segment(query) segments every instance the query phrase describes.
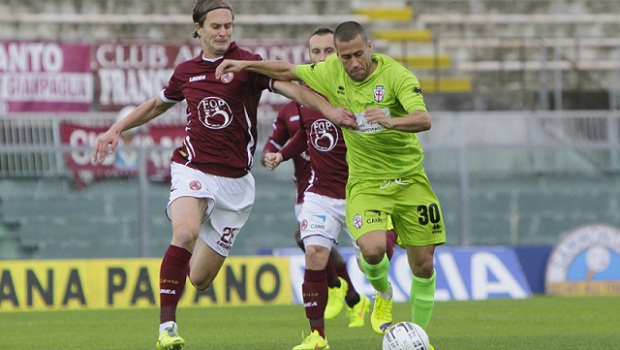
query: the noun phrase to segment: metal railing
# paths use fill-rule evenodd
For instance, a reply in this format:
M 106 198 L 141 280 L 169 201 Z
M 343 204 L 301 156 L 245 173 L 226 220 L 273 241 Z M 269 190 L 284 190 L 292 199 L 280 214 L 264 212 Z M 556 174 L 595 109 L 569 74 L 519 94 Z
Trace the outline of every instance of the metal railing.
M 419 135 L 426 154 L 425 168 L 441 201 L 451 244 L 464 245 L 495 244 L 551 244 L 564 232 L 577 225 L 601 221 L 618 226 L 617 205 L 620 201 L 620 113 L 607 111 L 551 112 L 497 112 L 464 113 L 432 112 L 433 129 Z M 170 242 L 169 224 L 162 213 L 169 190 L 166 180 L 151 178 L 146 163 L 154 151 L 164 155 L 170 154 L 171 147 L 126 145 L 124 151 L 137 153 L 139 161 L 136 173 L 100 178 L 87 185 L 76 186 L 76 173 L 66 165 L 70 155 L 90 156 L 92 145 L 70 146 L 58 141 L 58 123 L 69 120 L 91 125 L 111 123 L 112 116 L 88 115 L 80 117 L 56 115 L 32 117 L 20 116 L 0 116 L 0 129 L 4 135 L 21 135 L 0 143 L 0 197 L 4 203 L 1 215 L 10 225 L 12 234 L 0 239 L 0 245 L 9 240 L 20 254 L 13 257 L 63 257 L 155 256 Z M 257 165 L 253 171 L 257 180 L 257 200 L 254 212 L 246 229 L 247 235 L 236 244 L 237 254 L 255 254 L 258 247 L 293 246 L 291 233 L 294 226 L 292 173 L 290 166 L 272 173 Z M 259 124 L 259 146 L 263 144 L 271 129 L 270 123 L 265 120 Z

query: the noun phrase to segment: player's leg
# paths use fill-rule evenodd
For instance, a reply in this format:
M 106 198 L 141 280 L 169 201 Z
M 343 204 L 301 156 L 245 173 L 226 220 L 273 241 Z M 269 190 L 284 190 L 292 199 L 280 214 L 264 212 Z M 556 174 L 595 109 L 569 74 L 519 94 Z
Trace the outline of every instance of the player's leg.
M 336 263 L 334 258 L 334 254 L 338 254 L 335 248 L 334 247 L 329 255 L 325 271 L 326 269 L 328 288 L 328 299 L 325 311 L 325 319 L 333 319 L 341 312 L 344 306 L 345 298 L 349 289 L 349 285 L 347 281 L 340 276 L 336 267 Z
M 386 234 L 386 253 L 389 260 L 392 258 L 394 251 L 395 247 L 397 244 L 403 248 L 404 248 L 394 228 L 391 216 L 388 219 L 388 224 Z
M 201 239 L 196 242 L 196 246 L 190 262 L 190 272 L 189 277 L 191 282 L 198 290 L 203 291 L 208 289 L 219 272 L 226 258 L 226 257 L 219 254 L 210 247 Z
M 410 295 L 412 311 L 412 321 L 423 328 L 428 327 L 434 306 L 434 297 L 436 286 L 436 277 L 434 269 L 433 259 L 435 247 L 433 244 L 428 246 L 407 246 L 408 261 L 413 273 L 413 277 L 410 291 Z
M 325 333 L 325 321 L 324 314 L 327 303 L 328 293 L 327 277 L 325 267 L 329 254 L 329 249 L 321 245 L 320 240 L 327 240 L 321 237 L 314 236 L 306 239 L 305 254 L 306 265 L 302 287 L 303 302 L 306 316 L 309 321 L 311 332 L 309 336 L 303 339 L 302 343 L 294 347 L 293 350 L 311 350 L 317 348 L 325 348 L 327 344 Z
M 434 306 L 434 298 L 436 283 L 434 264 L 434 256 L 435 246 L 446 242 L 446 234 L 440 204 L 430 185 L 425 174 L 421 173 L 414 178 L 405 182 L 410 184 L 402 187 L 398 196 L 398 200 L 393 218 L 396 231 L 400 233 L 400 237 L 407 250 L 409 264 L 413 274 L 410 295 L 413 322 L 424 328 L 428 326 Z
M 306 193 L 300 218 L 301 237 L 304 243 L 306 266 L 302 288 L 305 312 L 310 324 L 311 334 L 303 340 L 301 344 L 295 346 L 292 350 L 311 350 L 329 348 L 325 334 L 325 321 L 324 314 L 328 297 L 328 289 L 326 267 L 332 247 L 341 228 L 339 221 L 333 215 L 330 209 L 333 205 L 333 199 L 311 193 Z M 344 201 L 340 204 L 344 207 Z
M 176 309 L 181 295 L 185 287 L 186 277 L 189 271 L 189 263 L 196 240 L 198 236 L 201 221 L 207 206 L 207 200 L 188 197 L 181 197 L 172 202 L 169 208 L 169 213 L 173 229 L 173 238 L 163 258 L 160 269 L 160 321 L 158 349 L 182 349 L 184 342 L 176 333 Z
M 346 221 L 350 234 L 356 241 L 361 252 L 360 263 L 367 278 L 376 291 L 375 302 L 370 320 L 373 330 L 382 335 L 392 322 L 392 289 L 388 277 L 390 262 L 386 254 L 387 246 L 386 233 L 390 211 L 393 206 L 393 188 L 384 184 L 389 182 L 369 180 L 349 181 L 347 185 L 347 194 Z
M 345 303 L 347 306 L 347 317 L 349 320 L 349 327 L 362 327 L 365 323 L 365 315 L 369 310 L 371 303 L 368 297 L 359 294 L 355 288 L 348 273 L 347 262 L 338 250 L 334 246 L 330 254 L 330 259 L 333 260 L 337 273 L 343 284 L 348 286 L 344 299 Z M 359 252 L 356 248 L 356 255 L 357 257 Z
M 179 300 L 185 287 L 186 279 L 189 269 L 189 263 L 199 232 L 201 223 L 209 212 L 213 208 L 212 201 L 213 194 L 208 191 L 204 185 L 197 190 L 192 190 L 190 183 L 201 184 L 206 181 L 204 174 L 195 170 L 173 163 L 171 167 L 171 191 L 166 213 L 172 224 L 172 238 L 171 243 L 164 255 L 160 268 L 159 288 L 160 298 L 160 315 L 159 338 L 157 344 L 157 349 L 182 349 L 185 341 L 177 335 L 176 311 Z
M 379 230 L 366 233 L 357 240 L 362 254 L 361 264 L 367 278 L 376 292 L 374 305 L 370 319 L 372 328 L 376 333 L 383 334 L 391 324 L 392 320 L 392 306 L 393 302 L 392 293 L 392 288 L 388 278 L 390 263 L 386 253 L 386 232 Z

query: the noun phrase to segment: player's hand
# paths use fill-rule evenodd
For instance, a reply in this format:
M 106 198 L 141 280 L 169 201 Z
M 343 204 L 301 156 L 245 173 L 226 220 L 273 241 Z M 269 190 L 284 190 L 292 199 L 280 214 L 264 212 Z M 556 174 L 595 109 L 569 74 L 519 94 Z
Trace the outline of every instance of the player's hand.
M 392 129 L 394 126 L 392 122 L 392 118 L 389 117 L 383 109 L 379 108 L 372 108 L 363 112 L 363 115 L 366 119 L 369 124 L 378 124 L 382 125 L 385 129 Z
M 351 112 L 341 107 L 333 109 L 330 115 L 325 115 L 331 122 L 340 127 L 351 129 L 357 129 L 358 127 L 356 121 L 355 115 Z
M 283 157 L 281 153 L 277 152 L 278 153 L 268 152 L 263 155 L 263 161 L 264 165 L 268 170 L 272 171 L 283 161 Z
M 93 154 L 93 158 L 94 162 L 100 164 L 104 162 L 106 158 L 107 154 L 112 154 L 115 150 L 118 144 L 120 137 L 120 131 L 111 128 L 103 134 L 98 137 Z
M 226 74 L 227 73 L 234 73 L 239 72 L 244 68 L 243 61 L 236 60 L 224 59 L 217 67 L 215 73 L 215 77 L 216 79 L 220 79 L 222 75 Z

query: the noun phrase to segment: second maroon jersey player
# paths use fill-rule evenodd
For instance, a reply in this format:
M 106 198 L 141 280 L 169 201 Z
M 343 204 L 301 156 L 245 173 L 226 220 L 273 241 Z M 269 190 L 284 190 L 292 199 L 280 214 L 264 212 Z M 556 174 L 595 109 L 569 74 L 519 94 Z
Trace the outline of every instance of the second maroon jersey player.
M 273 131 L 263 148 L 263 153 L 272 152 L 277 152 L 282 149 L 287 142 L 294 136 L 299 128 L 299 115 L 298 106 L 295 101 L 291 101 L 281 107 L 273 123 Z M 302 153 L 292 156 L 294 168 L 294 181 L 296 185 L 296 197 L 295 204 L 300 205 L 303 201 L 303 195 L 308 185 L 311 173 L 310 168 L 310 159 L 304 150 Z

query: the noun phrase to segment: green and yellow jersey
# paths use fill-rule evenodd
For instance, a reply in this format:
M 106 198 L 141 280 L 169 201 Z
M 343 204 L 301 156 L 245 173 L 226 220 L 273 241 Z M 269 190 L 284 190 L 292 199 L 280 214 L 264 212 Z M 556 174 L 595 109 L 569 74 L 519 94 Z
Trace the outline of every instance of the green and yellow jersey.
M 393 118 L 403 117 L 417 110 L 426 110 L 419 82 L 413 73 L 392 58 L 382 54 L 372 54 L 372 59 L 378 63 L 376 70 L 362 82 L 357 82 L 350 79 L 336 55 L 329 56 L 324 62 L 296 66 L 296 75 L 313 89 L 327 97 L 331 104 L 337 107 L 342 107 L 356 114 L 357 118 L 358 130 L 342 129 L 347 147 L 347 158 L 350 179 L 389 179 L 406 178 L 422 170 L 424 154 L 418 138 L 415 133 L 384 129 L 381 125 L 368 125 L 362 115 L 364 111 L 371 108 L 382 108 Z

